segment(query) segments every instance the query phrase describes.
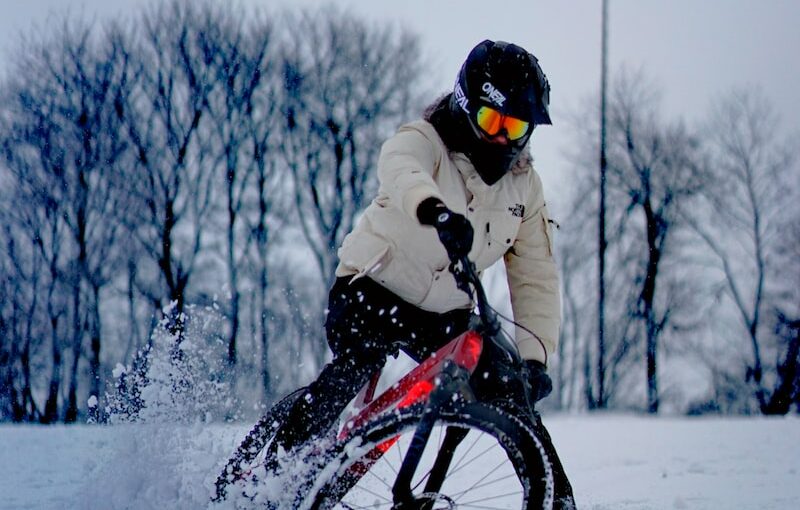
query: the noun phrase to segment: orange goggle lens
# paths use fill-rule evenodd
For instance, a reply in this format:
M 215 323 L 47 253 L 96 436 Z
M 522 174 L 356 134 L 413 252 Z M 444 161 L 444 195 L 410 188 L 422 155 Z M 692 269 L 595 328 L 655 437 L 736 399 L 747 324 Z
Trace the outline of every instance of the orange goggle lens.
M 521 138 L 528 132 L 529 126 L 528 122 L 512 117 L 504 115 L 490 107 L 486 106 L 482 106 L 477 113 L 477 124 L 488 136 L 496 136 L 503 128 L 510 140 L 517 140 Z

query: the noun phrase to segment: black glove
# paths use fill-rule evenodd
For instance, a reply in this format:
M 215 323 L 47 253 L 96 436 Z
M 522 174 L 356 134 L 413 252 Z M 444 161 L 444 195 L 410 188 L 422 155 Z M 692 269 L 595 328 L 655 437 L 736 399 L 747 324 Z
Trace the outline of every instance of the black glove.
M 474 234 L 472 226 L 466 217 L 449 209 L 437 198 L 431 197 L 422 201 L 417 209 L 417 215 L 421 224 L 433 226 L 436 230 L 440 240 L 446 250 L 451 261 L 455 262 L 467 256 L 472 246 Z
M 533 404 L 546 397 L 552 392 L 552 382 L 547 372 L 546 366 L 542 363 L 536 360 L 525 360 L 526 379 L 529 387 L 531 402 Z

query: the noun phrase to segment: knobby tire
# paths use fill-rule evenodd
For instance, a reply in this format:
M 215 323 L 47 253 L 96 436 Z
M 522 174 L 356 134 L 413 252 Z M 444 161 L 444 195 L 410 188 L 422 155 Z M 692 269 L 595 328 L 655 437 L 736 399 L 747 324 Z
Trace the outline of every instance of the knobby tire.
M 221 501 L 226 498 L 228 487 L 244 478 L 252 463 L 258 458 L 267 454 L 267 449 L 276 433 L 287 417 L 294 403 L 305 390 L 305 388 L 300 388 L 286 396 L 273 406 L 261 418 L 245 437 L 230 458 L 215 482 L 215 494 L 212 501 Z

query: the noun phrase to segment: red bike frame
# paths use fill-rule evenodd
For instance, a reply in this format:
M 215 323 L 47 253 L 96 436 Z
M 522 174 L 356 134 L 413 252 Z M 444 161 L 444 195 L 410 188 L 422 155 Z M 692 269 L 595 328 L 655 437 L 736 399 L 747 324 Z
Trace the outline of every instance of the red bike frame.
M 483 339 L 478 332 L 471 330 L 456 337 L 425 360 L 376 398 L 374 395 L 382 370 L 377 371 L 356 397 L 350 417 L 344 420 L 344 425 L 338 437 L 340 441 L 345 440 L 360 427 L 380 414 L 389 410 L 404 408 L 416 403 L 426 401 L 437 384 L 437 377 L 441 374 L 446 363 L 451 362 L 467 370 L 470 374 L 474 372 L 483 349 Z M 369 452 L 347 469 L 347 477 L 360 478 L 398 441 L 399 435 L 377 445 Z
M 471 330 L 456 337 L 425 360 L 375 399 L 374 394 L 382 371 L 376 372 L 355 399 L 351 416 L 344 421 L 345 425 L 339 435 L 340 440 L 347 438 L 351 432 L 386 410 L 404 408 L 427 399 L 436 384 L 436 379 L 447 361 L 451 361 L 472 373 L 477 365 L 483 346 L 483 339 L 479 333 Z

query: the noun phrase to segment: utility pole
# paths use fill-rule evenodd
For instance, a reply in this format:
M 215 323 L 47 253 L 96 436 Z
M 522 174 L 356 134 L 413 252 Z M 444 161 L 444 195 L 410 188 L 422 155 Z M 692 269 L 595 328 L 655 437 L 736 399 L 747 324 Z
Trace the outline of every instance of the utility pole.
M 601 68 L 600 143 L 600 179 L 599 216 L 598 221 L 599 225 L 598 248 L 598 339 L 597 372 L 598 394 L 596 402 L 596 407 L 601 409 L 606 407 L 604 382 L 605 378 L 605 265 L 606 240 L 605 223 L 606 201 L 606 172 L 607 166 L 606 143 L 606 96 L 607 74 L 607 40 L 608 0 L 602 0 Z

